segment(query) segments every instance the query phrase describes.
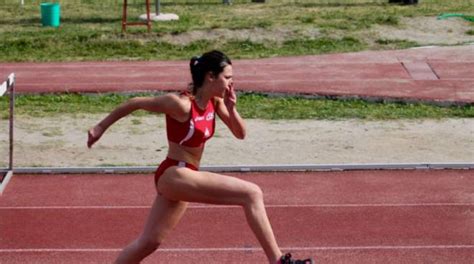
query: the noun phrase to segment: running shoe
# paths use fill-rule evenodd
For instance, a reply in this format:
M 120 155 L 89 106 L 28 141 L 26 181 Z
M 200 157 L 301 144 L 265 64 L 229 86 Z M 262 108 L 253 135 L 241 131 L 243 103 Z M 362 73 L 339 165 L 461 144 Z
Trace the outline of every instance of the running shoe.
M 285 254 L 287 255 L 282 256 L 280 260 L 280 264 L 314 264 L 314 260 L 311 258 L 306 259 L 302 260 L 300 260 L 292 259 L 292 255 L 289 253 Z

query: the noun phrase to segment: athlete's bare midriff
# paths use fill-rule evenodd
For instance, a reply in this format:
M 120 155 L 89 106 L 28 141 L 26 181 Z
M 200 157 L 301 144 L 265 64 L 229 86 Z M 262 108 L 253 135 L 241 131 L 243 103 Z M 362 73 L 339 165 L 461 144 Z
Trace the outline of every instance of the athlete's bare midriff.
M 169 141 L 168 142 L 169 146 L 168 153 L 167 157 L 175 160 L 182 161 L 189 163 L 197 167 L 199 167 L 201 158 L 204 150 L 204 146 L 202 147 L 188 147 Z

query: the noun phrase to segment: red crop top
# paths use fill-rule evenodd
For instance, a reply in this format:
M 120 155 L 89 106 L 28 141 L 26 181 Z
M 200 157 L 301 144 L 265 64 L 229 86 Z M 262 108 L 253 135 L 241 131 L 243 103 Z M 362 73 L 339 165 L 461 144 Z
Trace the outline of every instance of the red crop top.
M 188 147 L 202 147 L 208 139 L 213 136 L 215 128 L 215 107 L 211 99 L 204 110 L 199 108 L 195 100 L 191 97 L 191 116 L 186 122 L 180 122 L 168 115 L 166 115 L 166 119 L 167 137 L 169 141 Z

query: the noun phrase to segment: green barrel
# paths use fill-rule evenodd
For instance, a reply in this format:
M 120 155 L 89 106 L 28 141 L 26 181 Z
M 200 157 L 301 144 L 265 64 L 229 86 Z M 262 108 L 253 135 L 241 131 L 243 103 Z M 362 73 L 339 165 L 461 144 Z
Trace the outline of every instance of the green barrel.
M 41 21 L 43 26 L 46 26 L 59 27 L 60 23 L 60 4 L 58 3 L 42 3 L 40 4 L 41 10 Z

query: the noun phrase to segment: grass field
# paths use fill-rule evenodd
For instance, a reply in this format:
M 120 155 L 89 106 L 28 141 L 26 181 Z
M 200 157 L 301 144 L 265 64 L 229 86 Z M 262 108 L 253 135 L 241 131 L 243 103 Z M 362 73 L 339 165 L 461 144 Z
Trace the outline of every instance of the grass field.
M 355 99 L 347 100 L 337 100 L 315 99 L 296 97 L 273 97 L 261 94 L 240 94 L 238 102 L 239 111 L 243 117 L 248 118 L 268 119 L 272 120 L 279 119 L 323 119 L 330 120 L 354 118 L 372 120 L 411 119 L 427 118 L 431 119 L 450 118 L 474 118 L 474 105 L 456 106 L 448 107 L 419 103 L 385 102 L 369 102 Z M 52 116 L 64 114 L 90 114 L 108 112 L 118 105 L 134 95 L 111 94 L 93 95 L 64 94 L 60 95 L 24 95 L 16 97 L 16 113 L 20 116 L 37 117 Z M 7 109 L 8 103 L 6 97 L 0 98 L 0 109 Z M 2 118 L 8 118 L 8 113 L 4 110 Z M 142 96 L 151 96 L 154 94 L 138 94 Z M 140 111 L 134 114 L 141 115 L 145 113 Z
M 58 1 L 61 5 L 61 26 L 57 28 L 41 27 L 39 1 L 24 0 L 25 5 L 21 6 L 19 0 L 0 0 L 0 61 L 50 61 L 186 59 L 205 50 L 217 48 L 223 50 L 233 58 L 253 58 L 294 55 L 302 55 L 380 49 L 405 48 L 419 45 L 415 42 L 398 39 L 374 39 L 361 33 L 377 25 L 398 26 L 401 18 L 408 17 L 436 16 L 442 13 L 457 13 L 474 14 L 474 0 L 424 0 L 416 6 L 407 6 L 388 4 L 388 0 L 270 0 L 263 4 L 252 3 L 248 0 L 234 0 L 232 5 L 223 5 L 221 0 L 161 0 L 161 13 L 177 13 L 180 17 L 179 21 L 154 23 L 151 34 L 147 34 L 145 27 L 129 28 L 128 34 L 121 34 L 121 0 L 76 0 Z M 130 0 L 130 17 L 136 19 L 145 9 L 143 0 Z M 178 44 L 168 39 L 187 34 L 195 36 Z M 255 40 L 250 36 L 246 39 L 245 34 L 262 35 L 271 35 L 269 39 Z M 218 38 L 210 39 L 205 37 L 216 31 L 221 33 Z M 472 34 L 473 27 L 464 34 Z

